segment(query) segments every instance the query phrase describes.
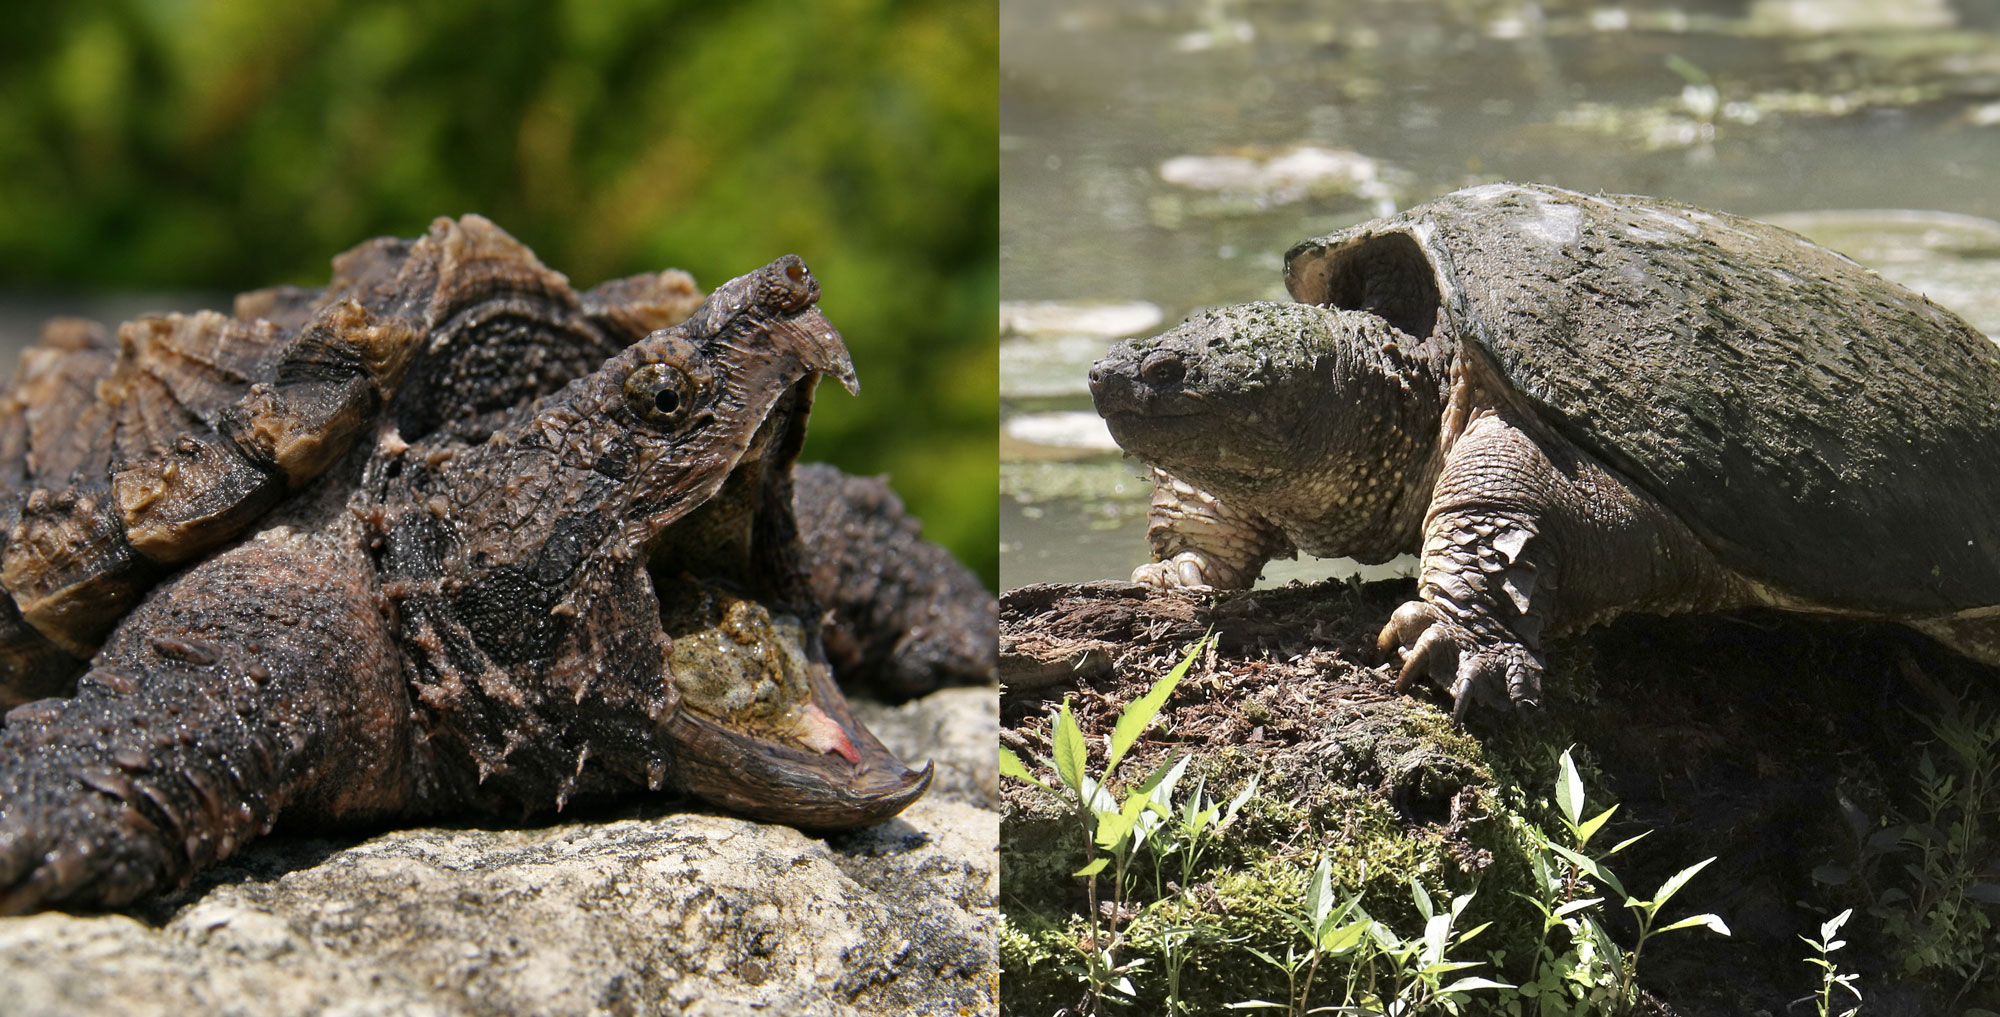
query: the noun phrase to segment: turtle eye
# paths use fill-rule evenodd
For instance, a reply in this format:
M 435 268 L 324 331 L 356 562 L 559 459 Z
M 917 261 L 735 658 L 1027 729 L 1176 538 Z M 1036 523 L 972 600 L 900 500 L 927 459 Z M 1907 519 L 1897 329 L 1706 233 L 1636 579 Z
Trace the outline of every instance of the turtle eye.
M 685 373 L 669 364 L 649 363 L 634 370 L 626 377 L 624 393 L 631 411 L 641 419 L 657 426 L 674 427 L 686 419 L 694 401 L 693 386 Z

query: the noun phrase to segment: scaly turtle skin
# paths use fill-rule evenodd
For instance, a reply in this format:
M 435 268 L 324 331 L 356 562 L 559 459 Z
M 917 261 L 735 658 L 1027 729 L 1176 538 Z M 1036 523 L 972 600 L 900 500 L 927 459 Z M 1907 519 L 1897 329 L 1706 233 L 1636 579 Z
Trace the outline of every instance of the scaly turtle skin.
M 1451 690 L 1459 714 L 1474 698 L 1501 707 L 1539 701 L 1543 635 L 1589 626 L 1623 612 L 1717 611 L 1745 605 L 1905 621 L 1979 660 L 2000 664 L 2000 348 L 1958 318 L 1838 255 L 1773 226 L 1658 199 L 1501 184 L 1464 189 L 1404 213 L 1296 245 L 1285 259 L 1292 304 L 1253 303 L 1207 313 L 1162 336 L 1120 344 L 1091 370 L 1093 399 L 1122 447 L 1155 467 L 1150 539 L 1155 556 L 1133 579 L 1160 585 L 1248 587 L 1266 560 L 1298 551 L 1378 563 L 1404 552 L 1420 553 L 1419 598 L 1393 613 L 1379 644 L 1401 658 L 1403 682 L 1424 674 Z
M 793 470 L 817 378 L 855 382 L 842 340 L 816 308 L 817 281 L 790 255 L 718 288 L 705 302 L 678 272 L 611 283 L 580 296 L 484 219 L 468 217 L 416 241 L 376 240 L 343 256 L 326 291 L 268 290 L 239 298 L 236 316 L 178 316 L 127 325 L 115 355 L 71 323 L 27 359 L 7 418 L 20 519 L 8 536 L 6 580 L 16 605 L 8 683 L 57 693 L 12 708 L 0 730 L 0 913 L 61 905 L 114 906 L 180 880 L 279 823 L 320 827 L 464 813 L 521 816 L 579 799 L 663 788 L 808 830 L 857 825 L 894 815 L 928 785 L 853 721 L 821 650 L 822 599 L 811 587 L 793 509 Z M 814 538 L 813 555 L 873 557 L 881 548 L 837 534 Z M 90 657 L 71 689 L 64 663 Z

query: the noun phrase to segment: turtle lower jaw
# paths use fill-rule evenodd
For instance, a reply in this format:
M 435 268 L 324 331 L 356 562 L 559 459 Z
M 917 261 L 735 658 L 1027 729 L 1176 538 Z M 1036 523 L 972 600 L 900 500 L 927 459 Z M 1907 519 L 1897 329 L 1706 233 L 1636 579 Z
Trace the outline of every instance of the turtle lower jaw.
M 1233 478 L 1228 487 L 1260 484 L 1272 471 L 1271 464 L 1285 461 L 1284 435 L 1272 435 L 1250 420 L 1215 413 L 1212 407 L 1169 413 L 1104 413 L 1107 429 L 1123 451 L 1191 482 L 1196 475 Z
M 1167 458 L 1184 449 L 1197 449 L 1214 444 L 1215 420 L 1203 407 L 1175 407 L 1171 412 L 1099 410 L 1108 430 L 1120 447 L 1143 458 Z
M 894 816 L 921 796 L 933 777 L 933 766 L 927 763 L 921 771 L 910 769 L 854 719 L 823 668 L 816 668 L 811 699 L 795 737 L 782 740 L 733 728 L 685 705 L 662 722 L 661 734 L 672 746 L 672 757 L 682 788 L 707 802 L 758 820 L 782 823 L 810 831 L 831 831 L 876 823 Z

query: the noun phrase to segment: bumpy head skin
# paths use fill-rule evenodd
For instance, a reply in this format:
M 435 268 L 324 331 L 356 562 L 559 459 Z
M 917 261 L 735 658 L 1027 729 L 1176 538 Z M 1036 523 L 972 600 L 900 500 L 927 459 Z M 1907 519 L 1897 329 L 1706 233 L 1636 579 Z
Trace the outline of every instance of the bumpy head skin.
M 1430 340 L 1420 344 L 1374 315 L 1300 304 L 1253 303 L 1207 312 L 1160 336 L 1120 343 L 1092 368 L 1090 382 L 1095 407 L 1125 451 L 1236 506 L 1248 508 L 1275 524 L 1302 550 L 1320 556 L 1344 555 L 1376 563 L 1415 548 L 1438 458 L 1438 431 L 1447 385 L 1449 355 Z
M 828 373 L 853 387 L 853 371 L 839 336 L 813 306 L 818 287 L 799 259 L 789 257 L 724 285 L 686 323 L 649 336 L 473 446 L 442 437 L 405 446 L 392 434 L 372 469 L 366 514 L 381 537 L 384 589 L 397 607 L 412 681 L 434 767 L 439 806 L 470 799 L 531 809 L 638 784 L 675 787 L 750 815 L 817 828 L 853 825 L 892 815 L 920 794 L 930 774 L 909 771 L 851 719 L 823 661 L 790 511 L 790 471 L 817 376 Z

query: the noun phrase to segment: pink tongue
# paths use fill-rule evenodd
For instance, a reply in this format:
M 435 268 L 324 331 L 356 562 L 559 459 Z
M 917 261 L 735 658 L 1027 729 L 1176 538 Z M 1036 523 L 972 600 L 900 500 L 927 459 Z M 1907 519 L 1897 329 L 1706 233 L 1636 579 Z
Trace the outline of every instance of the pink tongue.
M 851 763 L 857 763 L 860 757 L 841 726 L 815 704 L 807 704 L 801 723 L 801 740 L 807 746 L 820 753 L 836 753 Z

